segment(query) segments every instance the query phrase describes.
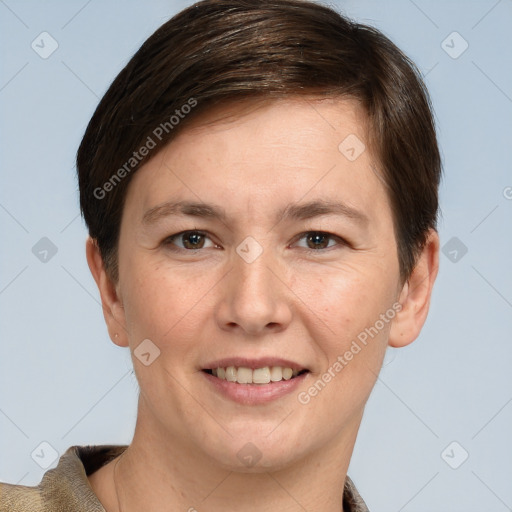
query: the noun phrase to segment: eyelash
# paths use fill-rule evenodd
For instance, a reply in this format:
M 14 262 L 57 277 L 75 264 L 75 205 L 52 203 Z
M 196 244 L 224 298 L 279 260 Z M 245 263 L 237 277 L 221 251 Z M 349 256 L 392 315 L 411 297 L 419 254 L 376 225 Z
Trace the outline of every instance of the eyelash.
M 295 243 L 309 235 L 320 235 L 336 241 L 338 246 L 347 246 L 349 245 L 347 241 L 340 237 L 331 233 L 322 231 L 306 231 L 296 236 L 293 243 Z M 207 237 L 214 243 L 207 232 L 200 230 L 185 230 L 170 236 L 165 239 L 162 243 L 167 246 L 172 246 L 175 239 L 188 234 L 196 234 Z M 310 253 L 316 253 L 323 252 L 336 246 L 329 246 L 325 248 L 315 249 L 304 247 L 300 248 Z M 201 250 L 204 248 L 194 249 L 189 249 L 175 246 L 170 250 L 177 252 L 196 252 Z

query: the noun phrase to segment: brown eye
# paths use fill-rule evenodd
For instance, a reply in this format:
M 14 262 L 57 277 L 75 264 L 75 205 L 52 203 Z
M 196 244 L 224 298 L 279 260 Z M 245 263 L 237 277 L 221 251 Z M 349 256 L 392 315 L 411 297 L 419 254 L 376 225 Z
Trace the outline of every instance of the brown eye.
M 198 249 L 203 247 L 204 243 L 204 235 L 196 232 L 190 232 L 183 235 L 182 236 L 183 243 L 185 248 L 190 249 Z
M 319 233 L 315 232 L 315 233 L 308 234 L 306 239 L 309 249 L 323 249 L 327 247 L 329 242 L 329 235 L 323 233 Z
M 338 236 L 326 232 L 322 232 L 312 231 L 313 232 L 308 232 L 301 235 L 298 241 L 305 240 L 306 246 L 300 244 L 299 246 L 308 250 L 314 251 L 318 251 L 324 249 L 328 249 L 337 245 L 346 245 L 343 239 Z
M 210 240 L 210 245 L 207 247 L 213 247 L 214 245 L 209 238 L 206 233 L 200 231 L 194 230 L 189 231 L 184 231 L 171 236 L 166 239 L 164 243 L 167 245 L 175 245 L 178 249 L 189 250 L 196 250 L 205 248 L 205 244 L 207 240 Z

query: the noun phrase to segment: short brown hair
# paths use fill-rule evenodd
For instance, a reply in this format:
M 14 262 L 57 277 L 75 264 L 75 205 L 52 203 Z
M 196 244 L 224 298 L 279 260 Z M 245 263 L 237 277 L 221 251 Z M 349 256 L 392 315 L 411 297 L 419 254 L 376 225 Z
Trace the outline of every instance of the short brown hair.
M 206 109 L 223 102 L 261 97 L 277 98 L 305 95 L 353 98 L 362 105 L 367 115 L 369 143 L 387 188 L 393 215 L 401 278 L 406 281 L 426 240 L 428 229 L 436 228 L 438 208 L 438 188 L 441 175 L 441 163 L 430 100 L 417 68 L 389 39 L 376 29 L 350 20 L 324 5 L 304 0 L 203 0 L 181 11 L 150 36 L 115 79 L 100 102 L 88 125 L 77 154 L 77 168 L 80 192 L 80 207 L 91 237 L 97 241 L 107 270 L 114 281 L 118 279 L 117 248 L 124 201 L 130 180 L 136 170 L 186 127 L 188 122 Z M 137 150 L 150 147 L 150 152 Z

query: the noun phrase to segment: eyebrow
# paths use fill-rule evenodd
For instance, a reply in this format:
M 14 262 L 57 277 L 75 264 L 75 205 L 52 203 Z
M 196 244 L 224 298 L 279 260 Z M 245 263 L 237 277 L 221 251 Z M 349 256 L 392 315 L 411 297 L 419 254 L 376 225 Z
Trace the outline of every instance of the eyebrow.
M 276 217 L 276 222 L 283 220 L 305 220 L 316 217 L 326 215 L 334 215 L 343 216 L 365 225 L 369 223 L 369 218 L 362 212 L 344 203 L 325 200 L 315 200 L 304 203 L 292 203 L 279 210 Z M 226 223 L 227 217 L 225 210 L 218 206 L 211 204 L 200 202 L 184 201 L 174 202 L 170 201 L 159 205 L 158 205 L 146 211 L 143 216 L 142 223 L 147 225 L 155 223 L 164 218 L 170 216 L 189 216 L 216 219 Z

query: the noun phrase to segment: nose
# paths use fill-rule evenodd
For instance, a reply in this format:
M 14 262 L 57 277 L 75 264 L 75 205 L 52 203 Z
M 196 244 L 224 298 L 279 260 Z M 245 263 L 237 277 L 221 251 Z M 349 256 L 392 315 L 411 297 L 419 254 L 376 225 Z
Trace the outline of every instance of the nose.
M 229 331 L 239 331 L 243 334 L 250 335 L 259 335 L 267 333 L 276 333 L 285 329 L 290 324 L 292 316 L 291 301 L 292 294 L 285 281 L 279 271 L 278 266 L 271 255 L 264 252 L 254 261 L 248 262 L 238 256 L 234 258 L 234 266 L 227 275 L 221 298 L 216 309 L 216 315 L 218 324 L 221 329 Z

